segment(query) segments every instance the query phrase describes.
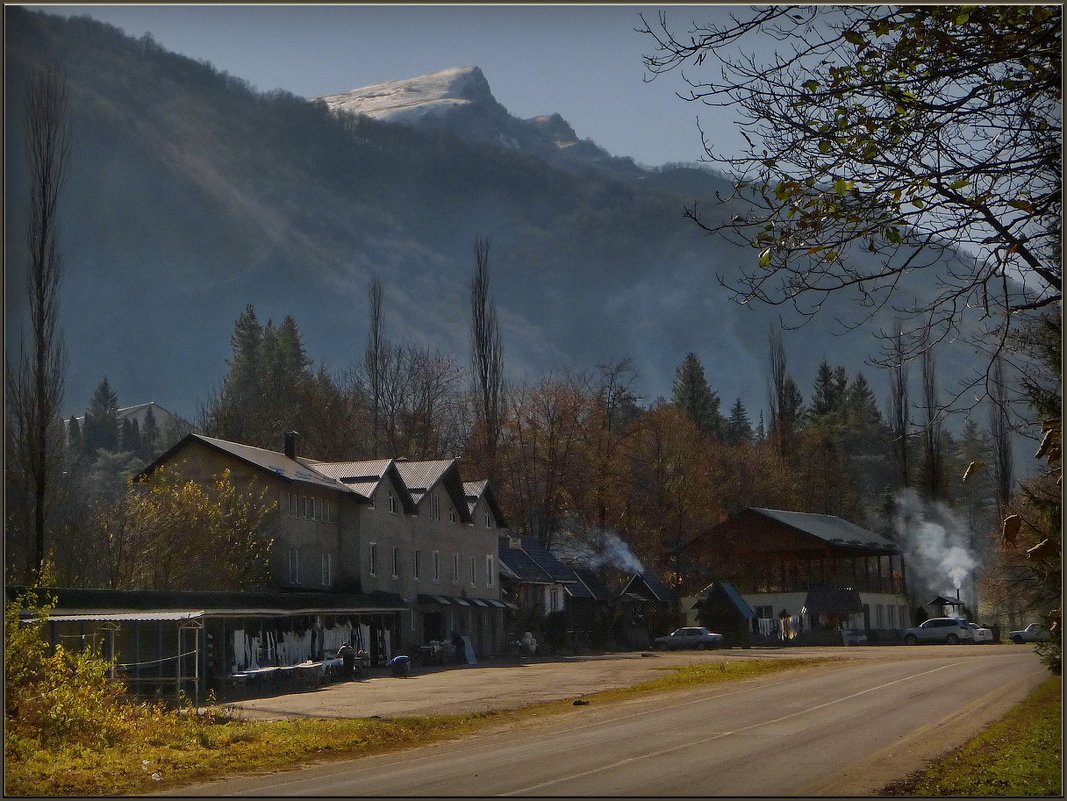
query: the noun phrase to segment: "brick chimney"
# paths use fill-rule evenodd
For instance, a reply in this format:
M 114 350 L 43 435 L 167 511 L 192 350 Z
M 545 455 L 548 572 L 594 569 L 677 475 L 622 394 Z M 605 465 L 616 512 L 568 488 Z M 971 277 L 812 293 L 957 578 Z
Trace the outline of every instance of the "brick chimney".
M 289 431 L 284 433 L 284 452 L 287 457 L 294 460 L 296 459 L 296 445 L 299 434 L 295 431 Z

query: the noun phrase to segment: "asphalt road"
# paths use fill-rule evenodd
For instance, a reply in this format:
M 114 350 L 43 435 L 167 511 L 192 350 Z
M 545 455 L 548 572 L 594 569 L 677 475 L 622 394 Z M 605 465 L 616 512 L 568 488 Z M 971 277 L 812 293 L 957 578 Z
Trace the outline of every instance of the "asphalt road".
M 843 649 L 846 656 L 864 655 L 849 661 L 600 706 L 578 706 L 572 713 L 510 728 L 496 728 L 415 750 L 173 790 L 168 795 L 325 796 L 798 796 L 869 795 L 959 744 L 1004 713 L 1048 675 L 1032 650 L 1002 646 L 922 646 L 913 648 Z

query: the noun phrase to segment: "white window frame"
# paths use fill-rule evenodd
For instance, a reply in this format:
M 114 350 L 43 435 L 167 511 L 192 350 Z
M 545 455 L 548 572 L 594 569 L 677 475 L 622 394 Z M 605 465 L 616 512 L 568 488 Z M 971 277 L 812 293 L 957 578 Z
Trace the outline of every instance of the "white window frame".
M 378 544 L 375 542 L 369 542 L 368 567 L 368 573 L 372 576 L 376 576 L 378 567 Z
M 324 552 L 321 556 L 321 585 L 327 587 L 332 586 L 332 553 Z
M 440 499 L 437 493 L 435 492 L 430 494 L 430 519 L 437 521 L 441 520 L 440 505 Z
M 454 524 L 458 522 L 458 517 L 457 512 L 455 508 L 452 504 L 449 504 L 449 509 L 448 514 L 449 522 Z
M 434 583 L 440 583 L 441 578 L 440 565 L 440 551 L 435 549 L 432 553 L 432 579 Z
M 486 554 L 486 569 L 487 579 L 486 586 L 490 588 L 494 587 L 495 581 L 494 575 L 495 571 L 494 557 L 490 554 Z
M 390 513 L 395 514 L 399 514 L 399 500 L 395 493 L 391 492 L 389 494 L 389 509 Z
M 485 528 L 493 528 L 492 521 L 492 517 L 490 512 L 487 509 L 484 514 L 485 516 Z

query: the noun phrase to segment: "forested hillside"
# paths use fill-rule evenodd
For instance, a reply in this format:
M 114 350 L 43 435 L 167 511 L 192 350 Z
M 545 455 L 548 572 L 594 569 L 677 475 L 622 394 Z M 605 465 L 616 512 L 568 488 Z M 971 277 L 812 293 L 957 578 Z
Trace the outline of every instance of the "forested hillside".
M 509 377 L 519 381 L 563 369 L 594 370 L 597 364 L 630 357 L 637 371 L 636 392 L 648 400 L 668 393 L 675 367 L 687 351 L 699 353 L 716 390 L 755 409 L 766 405 L 766 336 L 788 309 L 738 307 L 715 279 L 754 254 L 702 236 L 682 215 L 683 206 L 700 200 L 706 210 L 726 184 L 707 171 L 681 167 L 621 173 L 555 169 L 531 154 L 460 141 L 454 134 L 331 116 L 323 107 L 282 92 L 256 93 L 236 77 L 85 18 L 66 19 L 8 8 L 7 186 L 8 342 L 15 342 L 22 316 L 22 202 L 26 182 L 21 155 L 21 95 L 30 69 L 55 59 L 70 81 L 74 143 L 70 180 L 60 202 L 61 244 L 67 266 L 61 313 L 68 354 L 68 415 L 76 413 L 105 373 L 129 401 L 156 400 L 191 419 L 219 385 L 226 366 L 228 332 L 247 304 L 253 304 L 265 320 L 299 319 L 310 355 L 337 373 L 362 352 L 368 317 L 366 295 L 372 276 L 380 277 L 385 287 L 385 318 L 393 335 L 440 348 L 461 362 L 466 360 L 466 294 L 473 268 L 472 241 L 480 235 L 492 243 L 492 270 Z M 867 375 L 878 397 L 885 397 L 883 372 L 863 366 L 881 347 L 872 332 L 891 322 L 888 309 L 852 337 L 830 336 L 838 320 L 859 317 L 849 298 L 840 298 L 832 311 L 790 337 L 790 350 L 800 373 L 812 374 L 823 356 Z M 969 374 L 970 356 L 962 351 L 942 361 L 945 386 Z

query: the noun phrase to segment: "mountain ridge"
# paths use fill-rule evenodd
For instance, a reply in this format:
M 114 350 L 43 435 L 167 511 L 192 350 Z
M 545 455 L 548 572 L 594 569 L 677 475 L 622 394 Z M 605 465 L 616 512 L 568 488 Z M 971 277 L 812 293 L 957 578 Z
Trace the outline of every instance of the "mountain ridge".
M 244 80 L 89 19 L 7 8 L 9 67 L 5 258 L 8 269 L 6 330 L 10 353 L 25 315 L 20 278 L 25 170 L 21 163 L 19 93 L 30 70 L 53 59 L 69 76 L 76 143 L 68 186 L 61 201 L 61 248 L 68 266 L 60 307 L 69 356 L 66 415 L 81 413 L 105 373 L 125 403 L 154 397 L 190 420 L 225 372 L 233 323 L 249 303 L 264 321 L 292 314 L 302 329 L 309 356 L 337 371 L 361 357 L 368 319 L 366 291 L 373 276 L 383 280 L 386 335 L 439 348 L 465 365 L 473 240 L 486 237 L 509 379 L 519 381 L 569 369 L 592 371 L 600 364 L 629 356 L 640 375 L 635 390 L 647 400 L 670 393 L 674 372 L 688 351 L 698 353 L 725 409 L 740 396 L 755 421 L 766 402 L 767 330 L 778 323 L 779 310 L 736 305 L 714 279 L 753 255 L 700 233 L 680 212 L 696 201 L 726 216 L 732 210 L 714 198 L 730 184 L 708 170 L 677 167 L 644 169 L 585 140 L 559 146 L 572 129 L 559 115 L 513 118 L 491 94 L 405 124 L 332 112 L 326 104 L 282 92 L 256 93 Z M 877 346 L 870 336 L 831 338 L 832 315 L 812 321 L 788 346 L 791 371 L 804 390 L 822 356 L 864 374 L 879 391 L 885 382 L 865 363 Z M 957 358 L 944 360 L 956 378 L 968 363 Z M 832 310 L 845 315 L 849 300 L 842 298 Z

